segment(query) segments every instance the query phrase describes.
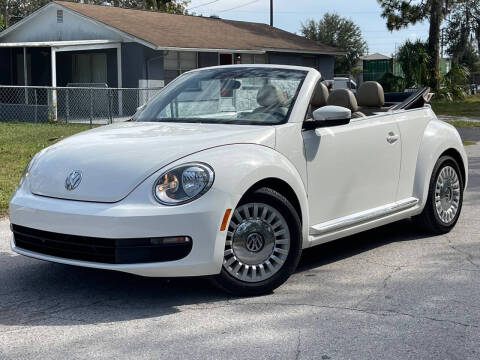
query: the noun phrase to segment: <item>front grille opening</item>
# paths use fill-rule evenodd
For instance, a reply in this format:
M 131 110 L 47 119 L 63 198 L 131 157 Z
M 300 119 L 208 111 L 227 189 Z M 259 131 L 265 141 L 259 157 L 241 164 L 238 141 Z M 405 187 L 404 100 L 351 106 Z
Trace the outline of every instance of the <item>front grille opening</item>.
M 136 238 L 112 239 L 77 236 L 43 231 L 12 224 L 15 246 L 19 248 L 46 255 L 75 260 L 112 264 L 129 264 L 173 261 L 185 258 L 191 251 L 193 245 L 191 237 L 182 236 L 159 238 Z

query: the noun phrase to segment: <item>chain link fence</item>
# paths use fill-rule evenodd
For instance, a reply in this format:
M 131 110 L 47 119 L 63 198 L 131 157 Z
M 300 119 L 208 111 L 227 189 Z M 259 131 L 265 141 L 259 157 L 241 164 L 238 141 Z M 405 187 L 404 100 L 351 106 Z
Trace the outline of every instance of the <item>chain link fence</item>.
M 145 104 L 160 92 L 162 88 L 119 88 L 97 87 L 60 87 L 6 86 L 0 85 L 0 121 L 13 121 L 35 123 L 55 122 L 60 123 L 81 123 L 93 125 L 104 125 L 128 120 L 136 113 L 137 109 Z

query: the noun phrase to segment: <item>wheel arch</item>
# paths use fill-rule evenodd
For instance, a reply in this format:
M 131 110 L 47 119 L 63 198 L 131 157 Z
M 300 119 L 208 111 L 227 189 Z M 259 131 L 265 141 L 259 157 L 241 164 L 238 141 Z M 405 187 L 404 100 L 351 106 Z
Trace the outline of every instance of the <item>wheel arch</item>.
M 468 177 L 463 159 L 460 153 L 454 148 L 449 148 L 442 153 L 439 158 L 443 156 L 449 156 L 455 159 L 455 160 L 458 164 L 460 168 L 462 180 L 463 186 L 464 184 L 464 190 L 466 186 L 466 180 Z
M 270 177 L 259 181 L 254 184 L 245 192 L 240 201 L 246 196 L 252 193 L 259 188 L 266 187 L 276 191 L 282 195 L 290 202 L 297 212 L 301 222 L 303 223 L 302 209 L 297 195 L 293 188 L 285 181 L 279 178 Z

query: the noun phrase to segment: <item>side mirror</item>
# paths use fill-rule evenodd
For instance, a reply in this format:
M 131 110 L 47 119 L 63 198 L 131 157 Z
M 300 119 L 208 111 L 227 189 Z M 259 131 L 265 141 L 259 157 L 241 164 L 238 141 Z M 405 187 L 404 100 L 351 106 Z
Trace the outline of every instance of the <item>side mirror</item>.
M 351 119 L 351 111 L 350 109 L 338 106 L 334 106 L 330 105 L 331 106 L 325 106 L 318 109 L 313 112 L 313 116 L 314 120 L 326 121 L 337 120 L 342 120 Z
M 146 103 L 136 109 L 136 113 L 143 111 L 146 107 L 147 104 Z
M 351 111 L 350 109 L 338 106 L 325 106 L 318 109 L 313 112 L 313 120 L 304 122 L 304 129 L 309 130 L 315 129 L 321 127 L 336 126 L 348 124 L 351 119 Z

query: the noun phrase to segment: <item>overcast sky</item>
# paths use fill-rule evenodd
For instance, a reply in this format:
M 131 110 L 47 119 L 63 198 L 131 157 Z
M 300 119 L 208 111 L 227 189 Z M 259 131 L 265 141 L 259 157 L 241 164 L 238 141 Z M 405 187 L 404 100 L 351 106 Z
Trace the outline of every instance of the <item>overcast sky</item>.
M 336 12 L 343 16 L 350 18 L 360 26 L 364 37 L 368 43 L 370 53 L 380 52 L 386 55 L 391 55 L 399 45 L 409 38 L 413 39 L 420 38 L 425 40 L 428 36 L 428 23 L 418 24 L 407 29 L 391 33 L 386 29 L 385 21 L 380 15 L 381 9 L 376 0 L 274 0 L 274 25 L 285 30 L 296 33 L 300 33 L 301 23 L 311 18 L 318 20 L 327 12 Z M 269 23 L 269 6 L 270 0 L 192 0 L 189 8 L 193 12 L 207 16 L 214 14 L 222 18 L 258 22 Z

